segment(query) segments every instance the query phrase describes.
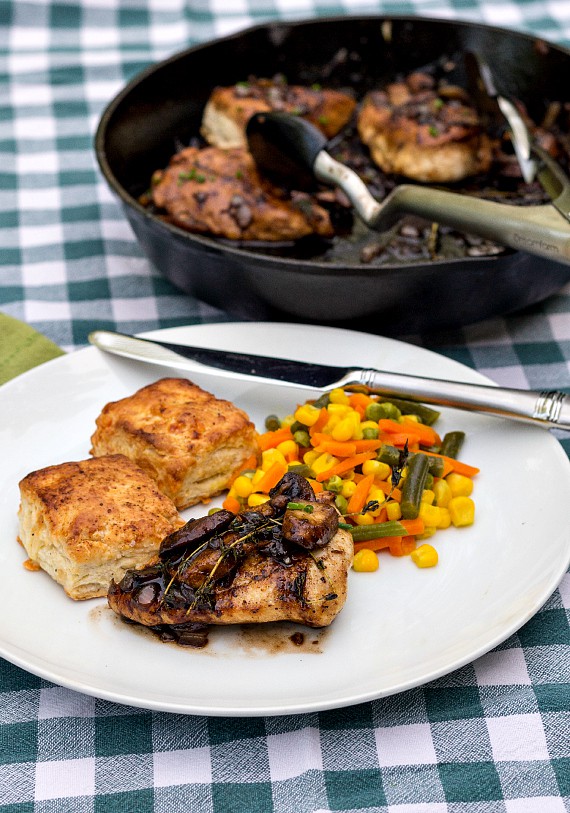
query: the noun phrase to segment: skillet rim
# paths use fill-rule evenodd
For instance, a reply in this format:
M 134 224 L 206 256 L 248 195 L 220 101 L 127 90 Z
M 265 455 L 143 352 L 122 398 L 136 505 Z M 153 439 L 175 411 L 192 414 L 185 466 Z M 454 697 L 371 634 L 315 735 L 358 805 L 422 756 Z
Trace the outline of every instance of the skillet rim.
M 190 232 L 162 219 L 138 202 L 117 179 L 107 158 L 105 147 L 106 136 L 113 115 L 130 93 L 162 69 L 194 54 L 268 29 L 288 29 L 314 24 L 327 24 L 341 21 L 371 23 L 396 21 L 400 23 L 425 23 L 435 25 L 448 25 L 465 29 L 478 29 L 501 36 L 513 37 L 532 43 L 541 42 L 570 60 L 570 48 L 532 33 L 473 21 L 423 15 L 395 14 L 339 14 L 319 17 L 311 16 L 288 19 L 270 19 L 244 27 L 236 31 L 195 44 L 150 64 L 134 75 L 109 101 L 100 115 L 93 141 L 94 149 L 99 168 L 107 184 L 124 206 L 162 232 L 164 237 L 169 236 L 177 241 L 200 247 L 212 255 L 229 255 L 228 259 L 241 265 L 245 263 L 270 263 L 273 270 L 286 270 L 303 264 L 303 273 L 312 275 L 343 276 L 347 273 L 365 278 L 398 274 L 417 274 L 418 266 L 437 270 L 438 266 L 448 269 L 468 263 L 474 272 L 479 265 L 502 264 L 519 256 L 533 257 L 526 252 L 506 247 L 500 254 L 478 257 L 466 256 L 436 260 L 385 263 L 381 265 L 319 260 L 307 258 L 288 258 L 251 250 L 238 244 L 234 245 L 211 236 Z

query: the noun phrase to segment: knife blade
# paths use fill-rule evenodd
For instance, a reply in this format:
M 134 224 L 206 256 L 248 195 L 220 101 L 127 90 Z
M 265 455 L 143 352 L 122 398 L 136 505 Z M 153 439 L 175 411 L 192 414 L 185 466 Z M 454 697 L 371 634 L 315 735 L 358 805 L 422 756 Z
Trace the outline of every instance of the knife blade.
M 357 365 L 345 367 L 324 365 L 281 358 L 190 346 L 142 338 L 104 330 L 96 330 L 89 334 L 89 342 L 100 350 L 137 361 L 198 373 L 251 380 L 272 385 L 293 386 L 322 393 L 335 387 L 376 393 L 384 397 L 398 397 L 430 404 L 489 414 L 549 428 L 570 429 L 570 397 L 560 391 L 530 391 L 431 378 L 361 367 Z

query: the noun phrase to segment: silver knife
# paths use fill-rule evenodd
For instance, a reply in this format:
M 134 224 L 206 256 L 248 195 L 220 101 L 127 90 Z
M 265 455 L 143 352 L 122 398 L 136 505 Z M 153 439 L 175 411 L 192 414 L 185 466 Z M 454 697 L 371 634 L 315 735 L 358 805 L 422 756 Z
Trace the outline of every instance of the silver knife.
M 89 334 L 89 342 L 103 351 L 138 361 L 200 373 L 237 378 L 251 379 L 268 384 L 292 386 L 322 392 L 339 386 L 349 390 L 371 391 L 385 397 L 397 396 L 421 402 L 499 416 L 549 428 L 570 429 L 570 397 L 561 391 L 529 391 L 430 378 L 358 367 L 338 367 L 278 358 L 189 346 L 141 338 L 104 330 L 97 330 Z

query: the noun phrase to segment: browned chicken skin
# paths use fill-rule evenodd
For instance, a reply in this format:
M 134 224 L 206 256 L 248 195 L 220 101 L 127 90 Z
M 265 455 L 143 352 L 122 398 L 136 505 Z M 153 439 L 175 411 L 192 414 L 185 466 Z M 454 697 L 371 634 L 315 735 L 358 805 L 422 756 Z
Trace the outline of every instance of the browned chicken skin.
M 317 204 L 307 195 L 299 195 L 292 200 L 259 176 L 252 158 L 244 148 L 231 149 L 188 147 L 175 155 L 166 169 L 153 175 L 152 200 L 157 207 L 166 211 L 170 221 L 191 232 L 210 234 L 240 241 L 291 241 L 313 234 L 326 237 L 332 236 L 333 231 L 328 212 Z
M 417 72 L 409 75 L 404 81 L 390 84 L 384 90 L 371 92 L 364 101 L 357 122 L 358 131 L 363 143 L 369 147 L 373 160 L 383 171 L 402 175 L 421 182 L 454 182 L 489 170 L 492 160 L 492 143 L 483 131 L 479 118 L 465 91 L 459 87 L 440 84 L 429 74 Z
M 205 640 L 205 626 L 286 620 L 314 627 L 327 626 L 337 616 L 346 600 L 347 576 L 353 553 L 352 536 L 338 525 L 338 511 L 331 505 L 316 499 L 308 482 L 299 475 L 288 473 L 270 493 L 270 500 L 257 508 L 235 515 L 223 510 L 189 523 L 163 540 L 158 557 L 141 570 L 129 571 L 119 584 L 112 582 L 108 595 L 109 606 L 122 617 L 178 639 L 192 643 Z

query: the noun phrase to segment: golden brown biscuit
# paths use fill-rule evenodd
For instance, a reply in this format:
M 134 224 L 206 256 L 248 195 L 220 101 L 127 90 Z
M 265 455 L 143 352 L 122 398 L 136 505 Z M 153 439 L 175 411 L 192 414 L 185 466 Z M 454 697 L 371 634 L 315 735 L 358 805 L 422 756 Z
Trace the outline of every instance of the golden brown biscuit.
M 121 454 L 50 466 L 30 473 L 20 483 L 19 538 L 29 557 L 61 585 L 72 599 L 83 599 L 106 595 L 110 582 L 119 578 L 129 569 L 141 567 L 158 551 L 162 539 L 182 525 L 183 521 L 171 500 L 159 491 L 154 481 L 142 470 Z
M 164 378 L 139 390 L 131 396 L 106 405 L 96 421 L 97 428 L 92 437 L 92 454 L 96 456 L 118 453 L 126 455 L 154 478 L 160 490 L 171 498 L 180 510 L 206 500 L 228 487 L 234 475 L 252 455 L 258 452 L 257 435 L 254 425 L 243 411 L 228 401 L 219 399 L 186 379 Z

